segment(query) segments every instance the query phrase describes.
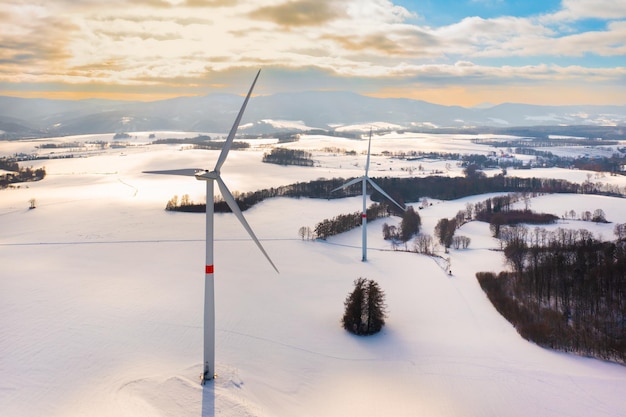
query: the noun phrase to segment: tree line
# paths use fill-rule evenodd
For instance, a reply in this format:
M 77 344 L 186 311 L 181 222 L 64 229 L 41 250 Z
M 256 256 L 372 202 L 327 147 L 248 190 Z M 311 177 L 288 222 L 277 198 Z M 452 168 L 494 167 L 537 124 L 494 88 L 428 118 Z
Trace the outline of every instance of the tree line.
M 324 240 L 331 236 L 343 233 L 352 229 L 360 226 L 362 222 L 362 212 L 355 212 L 348 214 L 341 214 L 329 219 L 325 219 L 316 224 L 314 229 L 315 237 Z M 389 216 L 388 206 L 385 204 L 374 203 L 366 209 L 367 222 L 372 221 L 378 218 Z
M 192 138 L 173 138 L 157 139 L 152 141 L 152 144 L 183 144 L 192 145 L 193 149 L 212 150 L 218 150 L 222 149 L 225 143 L 225 140 L 213 140 L 209 135 L 199 135 Z M 250 147 L 249 142 L 237 141 L 233 141 L 231 145 L 231 149 L 246 149 Z
M 584 193 L 602 194 L 602 190 L 599 185 L 593 184 L 586 188 L 579 184 L 559 179 L 510 177 L 502 175 L 498 175 L 491 177 L 481 176 L 459 177 L 451 177 L 435 176 L 411 178 L 375 178 L 375 181 L 395 199 L 397 195 L 402 201 L 418 201 L 422 197 L 427 197 L 445 200 L 452 200 L 474 195 L 498 192 L 529 192 L 552 193 Z M 372 195 L 373 201 L 379 201 L 382 197 L 376 190 Z
M 626 363 L 626 223 L 615 227 L 616 240 L 605 242 L 595 239 L 589 231 L 561 229 L 551 232 L 539 227 L 533 230 L 520 226 L 509 226 L 502 233 L 501 238 L 505 241 L 504 254 L 513 272 L 481 272 L 477 274 L 479 282 L 498 311 L 514 325 L 522 336 L 543 346 L 619 362 Z
M 499 312 L 516 327 L 522 336 L 543 346 L 619 362 L 626 363 L 626 224 L 616 224 L 613 231 L 617 239 L 613 242 L 603 242 L 595 239 L 590 231 L 558 228 L 553 232 L 538 226 L 532 229 L 519 224 L 553 224 L 558 217 L 529 210 L 531 193 L 515 193 L 491 198 L 473 204 L 469 204 L 453 218 L 439 220 L 434 232 L 441 244 L 447 247 L 453 244 L 454 232 L 463 222 L 473 219 L 488 222 L 494 236 L 500 239 L 502 251 L 513 272 L 478 272 L 477 277 L 481 286 Z M 593 211 L 581 211 L 581 221 L 608 222 L 601 208 Z M 524 202 L 524 210 L 513 209 L 513 203 Z M 576 213 L 572 210 L 566 214 L 573 218 Z
M 413 206 L 408 206 L 406 210 L 401 213 L 402 220 L 399 227 L 385 223 L 383 226 L 383 236 L 385 240 L 389 240 L 401 242 L 406 242 L 420 231 L 421 223 L 421 219 L 418 213 L 414 211 Z M 330 219 L 324 219 L 315 226 L 313 238 L 325 239 L 331 236 L 343 233 L 357 227 L 361 226 L 362 222 L 361 215 L 361 211 L 348 214 L 341 214 Z M 386 204 L 374 203 L 367 210 L 367 221 L 369 222 L 382 217 L 388 217 L 391 213 L 390 207 Z M 300 228 L 299 233 L 303 239 L 307 234 L 306 228 Z
M 191 200 L 189 195 L 185 194 L 179 199 L 177 195 L 174 196 L 167 202 L 165 210 L 168 211 L 193 212 L 206 212 L 206 203 L 196 203 Z
M 262 162 L 283 165 L 291 165 L 312 167 L 315 163 L 311 158 L 312 154 L 302 150 L 282 148 L 274 148 L 268 153 L 264 153 L 262 160 Z
M 0 169 L 2 169 L 10 172 L 0 176 L 0 188 L 5 188 L 12 184 L 16 183 L 34 181 L 44 180 L 46 173 L 45 167 L 34 169 L 31 167 L 20 167 L 18 163 L 7 158 L 0 158 Z
M 560 350 L 626 363 L 626 242 L 622 240 L 611 242 L 600 242 L 590 237 L 588 233 L 578 233 L 578 237 L 572 244 L 567 233 L 549 233 L 544 245 L 535 243 L 528 246 L 518 235 L 511 239 L 505 249 L 505 256 L 513 267 L 513 272 L 484 272 L 476 274 L 480 284 L 498 311 L 517 328 L 522 336 L 540 345 Z
M 393 199 L 401 204 L 410 201 L 418 201 L 424 197 L 446 200 L 456 199 L 473 195 L 497 192 L 546 194 L 553 193 L 577 193 L 613 195 L 622 191 L 614 189 L 610 191 L 603 189 L 603 185 L 589 182 L 578 184 L 559 179 L 509 177 L 501 175 L 491 177 L 483 177 L 479 176 L 474 178 L 433 176 L 429 177 L 401 178 L 375 178 L 376 183 L 388 192 Z M 333 199 L 361 195 L 361 190 L 357 187 L 350 187 L 331 193 L 333 189 L 338 188 L 347 181 L 343 178 L 335 178 L 329 179 L 322 178 L 309 182 L 301 182 L 249 192 L 239 193 L 235 197 L 241 210 L 245 210 L 267 198 L 280 197 L 300 197 Z M 215 201 L 215 212 L 226 212 L 230 211 L 225 202 Z M 369 197 L 376 202 L 382 202 L 386 198 L 375 189 Z

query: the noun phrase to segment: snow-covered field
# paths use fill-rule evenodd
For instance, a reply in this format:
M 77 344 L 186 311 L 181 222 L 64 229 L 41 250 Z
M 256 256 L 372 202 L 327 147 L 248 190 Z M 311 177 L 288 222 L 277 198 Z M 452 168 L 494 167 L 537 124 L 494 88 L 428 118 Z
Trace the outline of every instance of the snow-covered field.
M 486 225 L 476 222 L 465 224 L 459 233 L 471 238 L 470 248 L 451 252 L 452 277 L 431 257 L 395 251 L 382 238 L 382 225 L 395 219 L 378 220 L 368 225 L 369 262 L 360 262 L 360 229 L 321 242 L 303 241 L 297 236 L 300 226 L 314 227 L 321 219 L 360 210 L 360 197 L 332 200 L 278 198 L 267 200 L 243 213 L 281 272 L 276 274 L 232 214 L 215 214 L 217 380 L 201 387 L 204 256 L 204 215 L 165 212 L 165 203 L 174 195 L 188 194 L 196 202 L 204 199 L 204 184 L 192 178 L 146 175 L 142 170 L 213 167 L 218 151 L 181 150 L 181 146 L 138 146 L 146 141 L 139 135 L 136 147 L 90 152 L 91 157 L 33 161 L 33 167 L 46 166 L 46 180 L 0 191 L 0 413 L 3 417 L 40 416 L 64 417 L 189 416 L 276 416 L 577 417 L 626 415 L 626 366 L 546 350 L 526 341 L 493 308 L 475 280 L 475 272 L 506 268 Z M 314 179 L 363 175 L 365 141 L 311 136 L 285 146 L 312 151 L 318 164 L 313 168 L 279 166 L 261 163 L 264 146 L 229 153 L 222 176 L 232 191 L 249 191 Z M 386 293 L 389 316 L 382 333 L 365 339 L 349 335 L 340 326 L 344 300 L 359 276 L 376 280 Z M 566 194 L 532 199 L 532 209 L 562 213 L 603 208 L 609 221 L 626 223 L 626 199 Z M 392 135 L 372 141 L 373 152 L 404 150 L 435 150 L 479 153 L 489 150 L 462 137 L 409 138 Z M 420 212 L 425 233 L 432 233 L 436 221 L 488 196 L 475 196 L 455 201 L 437 201 Z M 393 160 L 374 155 L 371 176 L 411 176 L 400 164 L 424 164 L 426 173 L 446 162 L 413 162 Z M 585 181 L 587 173 L 579 171 L 531 170 L 523 173 Z M 0 155 L 35 151 L 31 142 L 0 143 Z M 357 157 L 320 151 L 325 145 L 357 150 Z M 612 225 L 593 225 L 596 236 L 613 239 Z M 591 229 L 591 224 L 565 219 L 559 226 Z M 460 175 L 462 170 L 451 163 L 448 175 Z M 621 176 L 593 179 L 616 181 L 626 185 Z M 38 208 L 29 211 L 29 200 L 35 198 Z

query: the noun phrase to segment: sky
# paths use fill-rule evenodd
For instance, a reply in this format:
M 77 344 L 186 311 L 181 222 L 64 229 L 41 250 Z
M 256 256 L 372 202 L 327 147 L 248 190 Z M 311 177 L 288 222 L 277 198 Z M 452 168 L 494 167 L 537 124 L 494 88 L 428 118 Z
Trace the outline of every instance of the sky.
M 254 93 L 261 95 L 299 91 L 349 91 L 373 97 L 402 97 L 449 105 L 469 106 L 510 102 L 553 105 L 576 104 L 626 104 L 626 0 L 545 0 L 541 1 L 475 0 L 199 0 L 113 0 L 105 2 L 93 0 L 0 0 L 0 95 L 65 99 L 99 98 L 148 101 L 180 96 L 225 93 L 245 94 L 258 68 L 263 70 Z

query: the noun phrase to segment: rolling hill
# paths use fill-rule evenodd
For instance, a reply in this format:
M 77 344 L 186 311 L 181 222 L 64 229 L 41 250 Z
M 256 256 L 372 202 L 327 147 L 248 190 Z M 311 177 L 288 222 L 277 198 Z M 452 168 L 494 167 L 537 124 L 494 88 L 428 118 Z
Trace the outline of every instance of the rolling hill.
M 268 127 L 264 120 L 283 120 L 301 124 L 301 130 L 323 129 L 328 130 L 347 125 L 380 122 L 396 125 L 400 128 L 422 131 L 448 129 L 459 131 L 492 131 L 505 134 L 510 129 L 516 127 L 559 126 L 603 127 L 602 131 L 624 138 L 624 129 L 614 128 L 626 125 L 626 106 L 543 106 L 507 103 L 485 108 L 468 108 L 457 106 L 444 106 L 417 100 L 390 98 L 373 98 L 347 92 L 297 92 L 255 97 L 251 99 L 250 111 L 245 115 L 243 132 L 254 134 L 267 133 Z M 149 102 L 98 100 L 69 101 L 65 100 L 29 99 L 0 96 L 0 134 L 7 139 L 115 132 L 170 130 L 205 132 L 226 132 L 243 99 L 238 95 L 214 94 L 206 96 L 185 97 Z

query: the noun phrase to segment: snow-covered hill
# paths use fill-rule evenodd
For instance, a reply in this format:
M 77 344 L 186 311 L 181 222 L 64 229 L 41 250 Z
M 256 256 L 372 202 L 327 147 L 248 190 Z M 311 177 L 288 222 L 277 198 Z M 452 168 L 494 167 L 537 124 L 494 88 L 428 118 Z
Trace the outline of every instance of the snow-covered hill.
M 598 131 L 598 127 L 623 127 L 626 123 L 626 106 L 544 106 L 508 103 L 486 108 L 469 108 L 439 105 L 418 100 L 369 97 L 347 92 L 297 92 L 253 97 L 242 122 L 248 125 L 247 133 L 259 134 L 286 129 L 294 131 L 308 131 L 312 129 L 333 129 L 377 122 L 381 125 L 398 126 L 405 129 L 424 130 L 448 128 L 455 129 L 472 129 L 504 131 L 515 127 L 554 126 L 561 128 L 551 134 L 573 134 L 565 126 L 583 126 L 589 129 L 577 130 L 581 136 L 613 138 L 617 135 L 624 139 L 624 134 L 605 129 Z M 30 99 L 0 96 L 0 130 L 6 131 L 4 138 L 17 138 L 33 136 L 68 135 L 159 130 L 182 130 L 198 132 L 228 131 L 231 122 L 243 99 L 237 95 L 215 94 L 206 96 L 185 97 L 149 102 L 101 100 L 85 100 L 81 101 Z
M 475 280 L 474 272 L 506 268 L 486 225 L 474 221 L 463 226 L 461 233 L 471 238 L 470 249 L 451 251 L 452 277 L 432 258 L 393 250 L 382 237 L 382 219 L 369 224 L 369 262 L 360 262 L 360 229 L 320 242 L 299 240 L 298 228 L 314 225 L 322 219 L 360 210 L 360 198 L 325 200 L 281 198 L 266 200 L 244 214 L 281 272 L 276 274 L 232 214 L 215 215 L 215 244 L 218 379 L 203 387 L 199 385 L 202 351 L 204 215 L 165 212 L 164 205 L 175 194 L 202 200 L 205 184 L 190 178 L 146 175 L 145 170 L 214 166 L 217 151 L 183 150 L 173 144 L 110 149 L 88 157 L 33 162 L 46 167 L 48 174 L 43 181 L 0 191 L 0 409 L 3 417 L 247 416 L 354 416 L 503 417 L 623 416 L 626 409 L 626 367 L 543 349 L 522 339 L 491 305 Z M 248 191 L 323 177 L 350 177 L 362 171 L 366 141 L 338 140 L 335 146 L 357 150 L 357 155 L 317 155 L 319 163 L 313 168 L 277 166 L 260 162 L 265 147 L 231 152 L 222 172 L 232 191 Z M 344 299 L 358 277 L 374 278 L 386 293 L 389 316 L 382 333 L 368 338 L 351 337 L 340 326 Z M 372 151 L 442 146 L 461 151 L 485 151 L 462 136 L 438 141 L 420 138 L 376 138 Z M 487 196 L 476 196 L 456 201 L 437 201 L 420 212 L 425 232 L 431 233 L 438 219 L 452 216 L 469 202 L 482 201 Z M 582 209 L 602 208 L 612 222 L 626 222 L 626 200 L 594 196 L 576 196 L 575 204 Z M 554 209 L 558 215 L 574 203 L 569 196 L 545 196 L 532 201 L 537 207 Z M 378 156 L 372 158 L 373 167 L 386 175 L 409 176 L 395 161 Z M 35 144 L 0 142 L 0 155 L 30 149 Z M 583 181 L 585 172 L 554 170 L 541 172 Z M 316 150 L 333 138 L 308 136 L 301 141 Z M 593 232 L 610 239 L 613 225 Z M 37 199 L 37 209 L 29 210 L 29 199 Z M 450 175 L 458 175 L 461 169 L 452 165 Z M 626 182 L 616 176 L 607 180 Z

